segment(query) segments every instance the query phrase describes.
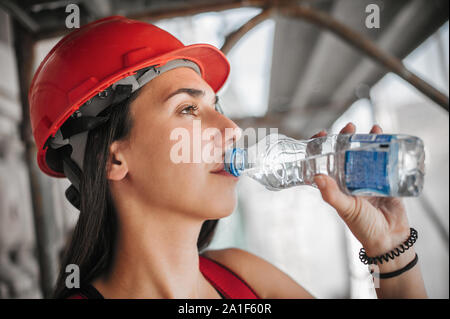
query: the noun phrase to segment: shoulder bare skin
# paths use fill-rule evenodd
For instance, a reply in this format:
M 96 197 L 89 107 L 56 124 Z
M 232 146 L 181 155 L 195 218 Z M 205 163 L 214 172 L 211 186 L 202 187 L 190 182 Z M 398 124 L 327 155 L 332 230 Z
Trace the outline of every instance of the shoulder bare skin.
M 228 248 L 226 249 L 205 251 L 202 255 L 216 261 L 230 269 L 243 279 L 253 288 L 260 298 L 267 299 L 309 299 L 314 298 L 309 292 L 295 281 L 288 275 L 272 264 L 262 258 L 244 250 L 236 248 Z

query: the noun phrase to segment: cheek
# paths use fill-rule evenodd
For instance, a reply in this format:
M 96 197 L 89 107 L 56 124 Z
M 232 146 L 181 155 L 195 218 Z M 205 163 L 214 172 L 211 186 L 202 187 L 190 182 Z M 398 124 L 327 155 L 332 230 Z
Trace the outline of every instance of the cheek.
M 148 204 L 178 210 L 182 210 L 190 214 L 194 214 L 203 218 L 212 219 L 220 218 L 228 215 L 232 212 L 236 204 L 235 183 L 226 178 L 209 173 L 212 164 L 183 162 L 177 163 L 173 158 L 173 150 L 180 141 L 180 137 L 176 140 L 170 140 L 171 130 L 160 128 L 157 133 L 149 131 L 139 139 L 135 139 L 130 158 L 130 176 L 136 190 L 142 199 L 148 202 Z M 192 157 L 193 151 L 193 143 L 189 137 L 189 142 L 184 150 Z
M 154 204 L 170 203 L 174 205 L 177 203 L 185 204 L 192 199 L 198 200 L 198 192 L 207 186 L 207 171 L 203 164 L 199 163 L 176 163 L 171 157 L 171 150 L 177 141 L 170 141 L 170 132 L 166 132 L 159 130 L 158 134 L 152 134 L 150 131 L 145 138 L 135 139 L 129 158 L 129 170 L 130 178 L 135 188 L 145 199 L 150 201 Z

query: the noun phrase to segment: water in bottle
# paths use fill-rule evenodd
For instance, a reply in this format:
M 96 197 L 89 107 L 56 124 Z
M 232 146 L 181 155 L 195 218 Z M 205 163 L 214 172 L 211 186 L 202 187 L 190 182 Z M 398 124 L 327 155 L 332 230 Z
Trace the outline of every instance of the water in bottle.
M 313 178 L 316 174 L 325 174 L 335 179 L 341 190 L 347 194 L 359 196 L 390 196 L 395 197 L 418 196 L 423 188 L 425 170 L 424 163 L 425 155 L 423 141 L 418 137 L 401 134 L 337 134 L 300 141 L 278 134 L 270 134 L 249 148 L 234 148 L 227 151 L 225 155 L 225 170 L 235 176 L 246 175 L 256 180 L 271 190 L 279 190 L 300 185 L 310 185 L 316 187 Z

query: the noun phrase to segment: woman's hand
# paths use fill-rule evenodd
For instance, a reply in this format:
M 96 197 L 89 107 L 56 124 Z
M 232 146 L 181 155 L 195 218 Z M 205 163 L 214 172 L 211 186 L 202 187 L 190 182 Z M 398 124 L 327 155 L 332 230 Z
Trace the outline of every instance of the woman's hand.
M 317 174 L 314 178 L 324 200 L 334 208 L 366 250 L 366 254 L 370 257 L 383 255 L 406 241 L 409 236 L 410 231 L 404 204 L 400 198 L 388 197 L 350 196 L 342 192 L 334 179 L 325 175 Z M 427 295 L 419 266 L 418 265 L 398 276 L 387 279 L 379 280 L 375 286 L 378 298 L 426 298 Z M 389 262 L 377 265 L 378 269 L 374 271 L 381 273 L 387 273 L 404 268 L 415 256 L 414 248 L 410 248 L 402 254 Z M 355 126 L 349 122 L 339 133 L 344 134 L 355 133 Z M 376 134 L 382 134 L 382 129 L 375 124 L 369 133 Z M 326 136 L 326 132 L 323 131 L 312 137 Z
M 324 200 L 337 210 L 339 215 L 347 225 L 351 231 L 364 247 L 368 256 L 372 257 L 381 255 L 390 251 L 408 239 L 410 230 L 405 209 L 403 202 L 400 198 L 388 197 L 351 196 L 342 192 L 334 179 L 322 174 L 318 174 L 314 178 Z M 340 132 L 340 134 L 350 134 L 355 133 L 355 127 L 353 123 L 348 123 Z M 374 134 L 382 134 L 382 130 L 378 125 L 374 125 L 369 133 Z M 322 131 L 311 138 L 327 135 L 326 131 Z

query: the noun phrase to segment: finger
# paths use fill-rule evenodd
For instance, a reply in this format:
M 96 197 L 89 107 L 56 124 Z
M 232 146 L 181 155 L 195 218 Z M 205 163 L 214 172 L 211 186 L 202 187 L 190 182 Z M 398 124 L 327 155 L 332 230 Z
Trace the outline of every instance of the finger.
M 349 122 L 340 132 L 340 134 L 351 134 L 355 133 L 356 127 L 352 122 Z
M 338 213 L 344 221 L 349 221 L 351 220 L 355 210 L 355 202 L 352 196 L 347 195 L 342 192 L 334 179 L 328 176 L 321 174 L 319 174 L 314 177 L 314 181 L 318 187 L 324 200 L 333 207 L 335 208 Z
M 383 132 L 380 126 L 376 124 L 372 127 L 372 128 L 370 132 L 370 134 L 382 134 Z
M 326 130 L 321 130 L 320 132 L 312 136 L 311 138 L 315 138 L 320 137 L 328 135 L 327 134 Z

